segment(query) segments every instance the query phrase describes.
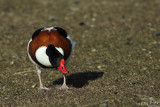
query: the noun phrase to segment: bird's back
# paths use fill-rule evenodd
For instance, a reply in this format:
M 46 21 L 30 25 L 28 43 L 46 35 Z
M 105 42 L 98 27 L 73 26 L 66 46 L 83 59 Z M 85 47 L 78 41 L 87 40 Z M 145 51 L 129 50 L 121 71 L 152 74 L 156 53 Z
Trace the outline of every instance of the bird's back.
M 42 29 L 38 30 L 33 34 L 32 38 L 29 43 L 28 46 L 28 52 L 31 58 L 31 60 L 32 60 L 38 64 L 38 65 L 42 65 L 43 67 L 43 64 L 42 64 L 37 60 L 36 55 L 37 50 L 38 50 L 43 47 L 43 48 L 46 47 L 46 48 L 50 45 L 52 45 L 63 55 L 65 60 L 69 59 L 69 57 L 71 57 L 72 50 L 75 45 L 75 42 L 72 41 L 70 37 L 66 34 L 65 33 L 65 32 L 60 29 L 60 30 L 52 28 L 52 29 L 50 28 L 48 29 Z M 43 49 L 41 49 L 42 51 L 43 51 Z M 45 50 L 44 48 L 44 52 Z

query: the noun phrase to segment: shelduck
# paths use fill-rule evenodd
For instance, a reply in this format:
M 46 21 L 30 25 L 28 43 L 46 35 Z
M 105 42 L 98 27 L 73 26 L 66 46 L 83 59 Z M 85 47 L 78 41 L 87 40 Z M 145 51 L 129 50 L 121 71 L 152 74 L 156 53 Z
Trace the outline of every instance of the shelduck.
M 72 56 L 73 50 L 75 46 L 75 42 L 73 41 L 72 40 L 65 30 L 60 27 L 50 27 L 48 28 L 41 28 L 35 31 L 32 36 L 28 43 L 27 50 L 28 56 L 31 62 L 35 65 L 37 72 L 40 84 L 40 90 L 44 89 L 45 90 L 49 90 L 51 89 L 44 86 L 43 85 L 41 79 L 41 72 L 40 67 L 51 68 L 55 68 L 59 70 L 63 75 L 64 78 L 63 85 L 58 89 L 63 90 L 68 89 L 67 85 L 66 84 L 66 74 L 70 72 L 65 67 L 71 58 Z

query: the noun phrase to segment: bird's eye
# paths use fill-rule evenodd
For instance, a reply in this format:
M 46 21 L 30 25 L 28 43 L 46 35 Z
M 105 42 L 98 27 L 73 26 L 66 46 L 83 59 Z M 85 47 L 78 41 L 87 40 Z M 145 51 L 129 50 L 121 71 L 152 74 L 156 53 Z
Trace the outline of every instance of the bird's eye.
M 62 68 L 63 70 L 63 67 Z

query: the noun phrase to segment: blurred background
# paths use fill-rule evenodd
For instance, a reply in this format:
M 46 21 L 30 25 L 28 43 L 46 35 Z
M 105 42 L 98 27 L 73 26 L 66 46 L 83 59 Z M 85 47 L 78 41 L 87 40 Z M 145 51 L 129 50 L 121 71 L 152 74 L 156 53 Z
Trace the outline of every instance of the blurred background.
M 86 107 L 95 106 L 99 107 L 126 106 L 153 106 L 157 107 L 160 106 L 160 53 L 160 0 L 25 0 L 0 0 L 0 106 L 32 106 L 81 107 Z M 68 75 L 67 84 L 73 89 L 66 91 L 60 91 L 56 88 L 62 84 L 62 75 L 56 70 L 42 68 L 42 80 L 46 86 L 54 89 L 48 92 L 46 91 L 38 92 L 38 80 L 34 65 L 29 61 L 26 50 L 28 42 L 34 31 L 39 28 L 46 27 L 50 27 L 52 26 L 59 26 L 65 29 L 70 36 L 77 44 L 72 58 L 68 66 L 70 73 Z

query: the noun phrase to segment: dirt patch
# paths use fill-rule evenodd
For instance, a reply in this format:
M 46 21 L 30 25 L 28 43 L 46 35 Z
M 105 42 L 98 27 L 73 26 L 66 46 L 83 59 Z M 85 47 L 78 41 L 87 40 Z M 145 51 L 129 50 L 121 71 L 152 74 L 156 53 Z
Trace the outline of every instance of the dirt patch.
M 1 22 L 0 29 L 0 106 L 57 106 L 55 107 L 63 106 L 72 107 L 81 106 L 85 107 L 92 106 L 98 106 L 102 107 L 111 106 L 146 106 L 150 105 L 160 106 L 160 56 L 160 38 L 159 34 L 160 30 L 160 12 L 159 14 L 160 6 L 160 0 L 150 0 L 102 0 L 98 1 L 94 0 L 86 0 L 82 1 L 78 0 L 59 0 L 55 1 L 47 0 L 27 0 L 29 1 L 16 0 L 12 1 L 8 0 L 1 0 L 0 3 L 1 10 L 0 17 Z M 77 44 L 72 58 L 68 66 L 70 73 L 67 80 L 69 87 L 73 89 L 66 91 L 60 91 L 56 89 L 62 84 L 62 76 L 59 71 L 50 69 L 42 69 L 42 80 L 45 85 L 54 89 L 51 91 L 38 91 L 39 84 L 34 65 L 29 60 L 26 51 L 27 44 L 33 32 L 37 29 L 43 27 L 50 27 L 52 26 L 58 26 L 63 27 Z

